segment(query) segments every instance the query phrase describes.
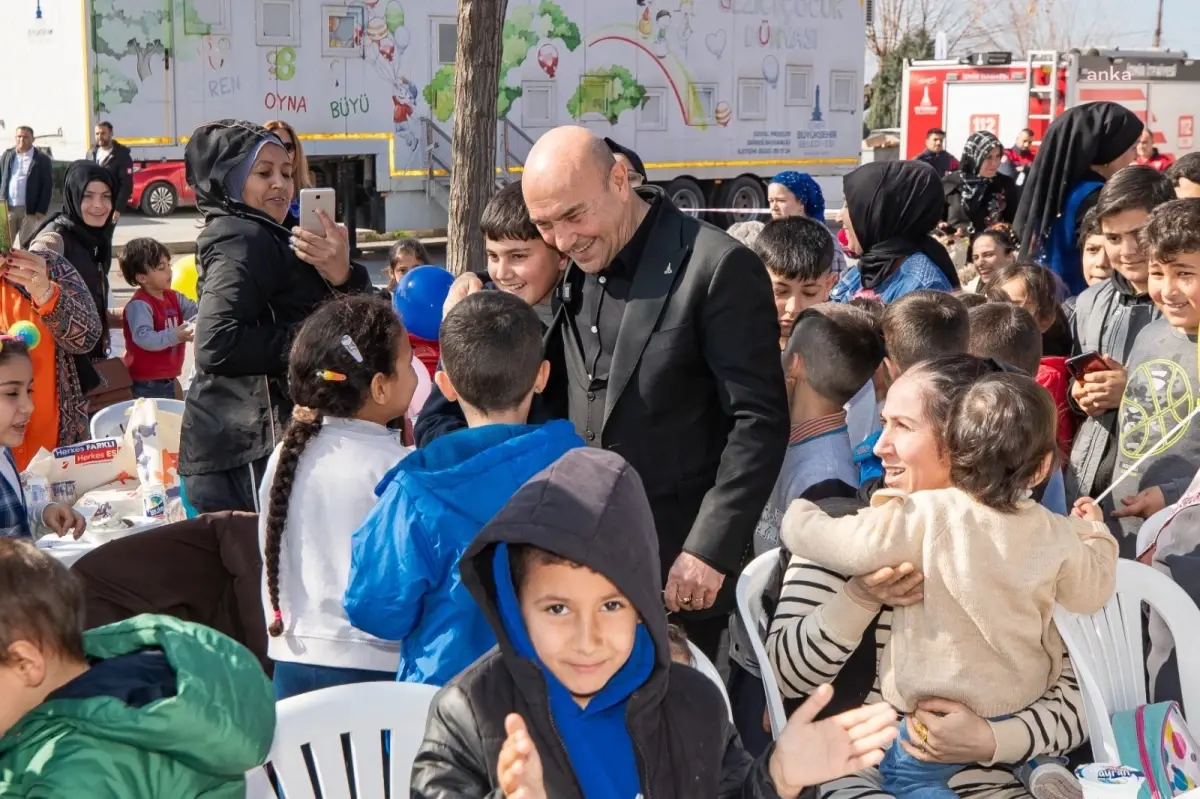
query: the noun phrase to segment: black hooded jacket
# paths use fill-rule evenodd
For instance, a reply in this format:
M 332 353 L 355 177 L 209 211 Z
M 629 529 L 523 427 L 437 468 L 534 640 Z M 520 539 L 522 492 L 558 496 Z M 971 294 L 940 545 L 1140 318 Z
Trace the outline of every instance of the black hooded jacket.
M 411 799 L 501 798 L 496 765 L 506 735 L 504 724 L 507 713 L 520 713 L 540 755 L 547 795 L 559 799 L 582 799 L 582 793 L 550 711 L 546 679 L 540 665 L 518 655 L 501 622 L 492 563 L 499 543 L 533 545 L 606 576 L 635 606 L 654 642 L 656 659 L 650 677 L 627 699 L 626 724 L 636 752 L 642 795 L 648 799 L 691 799 L 695 797 L 777 799 L 766 765 L 773 747 L 757 762 L 742 747 L 718 687 L 696 669 L 671 662 L 654 523 L 640 477 L 618 454 L 596 449 L 575 449 L 529 481 L 480 533 L 459 563 L 462 578 L 496 633 L 499 645 L 447 685 L 433 701 L 424 741 L 413 765 Z
M 185 152 L 187 178 L 206 220 L 197 242 L 199 309 L 194 342 L 197 373 L 188 393 L 181 434 L 179 472 L 186 476 L 230 470 L 256 461 L 272 452 L 292 407 L 286 384 L 288 353 L 293 333 L 322 301 L 337 293 L 359 293 L 373 290 L 366 268 L 352 262 L 349 280 L 342 286 L 331 286 L 313 266 L 300 260 L 289 247 L 290 231 L 264 214 L 228 197 L 223 181 L 235 168 L 256 153 L 258 145 L 272 134 L 256 124 L 232 120 L 204 124 L 193 133 Z

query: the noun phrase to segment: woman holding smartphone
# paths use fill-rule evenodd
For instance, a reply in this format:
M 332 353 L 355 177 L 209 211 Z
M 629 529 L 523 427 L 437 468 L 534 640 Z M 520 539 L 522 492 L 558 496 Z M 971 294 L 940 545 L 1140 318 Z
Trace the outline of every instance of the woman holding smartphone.
M 279 138 L 254 122 L 223 120 L 203 125 L 194 132 L 186 148 L 187 175 L 206 223 L 196 242 L 199 273 L 199 314 L 194 338 L 196 373 L 188 392 L 182 428 L 179 469 L 188 501 L 198 513 L 257 509 L 257 492 L 267 459 L 281 436 L 293 408 L 286 382 L 288 347 L 294 331 L 322 301 L 337 293 L 365 293 L 373 290 L 366 268 L 350 262 L 347 232 L 322 211 L 317 214 L 325 230 L 320 235 L 294 226 L 289 210 L 296 193 L 293 160 Z
M 20 321 L 33 323 L 40 334 L 40 343 L 29 352 L 34 367 L 33 408 L 21 446 L 12 449 L 17 469 L 22 471 L 41 447 L 48 450 L 87 440 L 87 400 L 80 383 L 79 365 L 101 338 L 102 323 L 90 290 L 81 276 L 64 257 L 48 250 L 40 249 L 34 251 L 12 250 L 0 255 L 0 330 L 8 331 Z

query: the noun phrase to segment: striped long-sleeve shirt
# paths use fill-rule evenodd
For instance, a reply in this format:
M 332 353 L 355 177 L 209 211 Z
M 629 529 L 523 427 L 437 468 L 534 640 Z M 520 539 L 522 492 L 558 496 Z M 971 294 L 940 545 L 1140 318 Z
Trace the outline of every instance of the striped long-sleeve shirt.
M 803 697 L 820 685 L 831 681 L 863 641 L 864 634 L 878 614 L 874 644 L 877 661 L 891 634 L 891 609 L 886 607 L 879 611 L 862 606 L 846 593 L 848 578 L 798 557 L 791 558 L 767 640 L 767 652 L 785 697 Z M 1062 674 L 1048 692 L 1030 706 L 1005 720 L 989 722 L 998 743 L 993 761 L 961 771 L 950 780 L 950 787 L 963 797 L 1015 797 L 1027 795 L 1009 769 L 1040 755 L 1061 755 L 1086 742 L 1081 693 L 1069 661 L 1064 661 Z M 874 769 L 822 786 L 822 799 L 863 799 L 886 796 L 880 789 L 878 772 Z M 878 679 L 866 701 L 881 702 Z

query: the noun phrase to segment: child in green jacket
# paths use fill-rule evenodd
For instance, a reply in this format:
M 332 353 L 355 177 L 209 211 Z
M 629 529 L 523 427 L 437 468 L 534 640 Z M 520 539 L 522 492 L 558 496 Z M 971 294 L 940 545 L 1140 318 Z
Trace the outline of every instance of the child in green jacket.
M 212 629 L 165 616 L 145 615 L 83 633 L 84 605 L 80 581 L 57 561 L 24 541 L 0 538 L 0 797 L 87 797 L 91 799 L 232 798 L 245 796 L 244 772 L 264 762 L 276 727 L 272 686 L 254 656 L 241 645 Z

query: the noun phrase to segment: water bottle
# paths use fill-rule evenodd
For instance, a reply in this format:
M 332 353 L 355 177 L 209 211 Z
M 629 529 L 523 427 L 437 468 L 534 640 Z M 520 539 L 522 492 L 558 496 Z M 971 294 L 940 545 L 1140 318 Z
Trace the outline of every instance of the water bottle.
M 164 520 L 166 515 L 166 489 L 161 483 L 153 483 L 141 485 L 141 493 L 143 512 L 143 516 L 158 521 Z

